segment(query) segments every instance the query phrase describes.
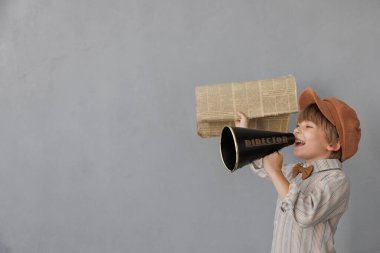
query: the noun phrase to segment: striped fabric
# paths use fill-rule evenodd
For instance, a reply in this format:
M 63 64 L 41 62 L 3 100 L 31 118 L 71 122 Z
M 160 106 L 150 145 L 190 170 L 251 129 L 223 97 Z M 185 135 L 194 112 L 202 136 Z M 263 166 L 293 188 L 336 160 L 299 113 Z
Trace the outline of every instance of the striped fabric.
M 284 200 L 278 200 L 275 214 L 272 247 L 271 253 L 331 253 L 336 252 L 334 246 L 334 236 L 339 220 L 347 208 L 349 197 L 349 179 L 342 170 L 342 165 L 340 161 L 336 159 L 326 159 L 313 161 L 305 166 L 313 165 L 314 169 L 312 175 L 305 180 L 301 180 L 301 174 L 294 178 L 291 177 L 291 170 L 294 165 L 287 165 L 283 167 L 283 172 L 291 184 L 289 190 Z M 262 159 L 251 163 L 251 169 L 260 176 L 268 178 L 264 169 L 262 169 Z

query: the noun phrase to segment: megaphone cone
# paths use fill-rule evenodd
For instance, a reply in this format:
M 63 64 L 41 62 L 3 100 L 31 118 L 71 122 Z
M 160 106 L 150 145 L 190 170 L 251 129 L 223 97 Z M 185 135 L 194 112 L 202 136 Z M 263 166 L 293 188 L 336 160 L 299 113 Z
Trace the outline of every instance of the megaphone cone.
M 237 127 L 225 126 L 222 131 L 220 139 L 220 150 L 222 159 L 226 168 L 232 172 L 250 163 L 255 160 L 277 151 L 287 146 L 292 145 L 295 141 L 295 136 L 291 133 L 276 132 Z

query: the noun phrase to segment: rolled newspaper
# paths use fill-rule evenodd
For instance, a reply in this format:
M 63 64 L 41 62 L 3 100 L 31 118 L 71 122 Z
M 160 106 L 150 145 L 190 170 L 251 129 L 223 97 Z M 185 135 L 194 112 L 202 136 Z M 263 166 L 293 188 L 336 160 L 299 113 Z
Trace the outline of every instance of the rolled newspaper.
M 250 128 L 273 131 L 284 132 L 288 131 L 288 126 L 290 114 L 298 111 L 297 94 L 296 82 L 293 75 L 289 75 L 271 79 L 231 83 L 204 85 L 197 86 L 195 90 L 196 100 L 196 113 L 197 131 L 198 135 L 205 138 L 220 136 L 223 127 L 227 125 L 233 126 L 236 112 L 240 111 L 246 114 L 250 120 L 249 124 Z

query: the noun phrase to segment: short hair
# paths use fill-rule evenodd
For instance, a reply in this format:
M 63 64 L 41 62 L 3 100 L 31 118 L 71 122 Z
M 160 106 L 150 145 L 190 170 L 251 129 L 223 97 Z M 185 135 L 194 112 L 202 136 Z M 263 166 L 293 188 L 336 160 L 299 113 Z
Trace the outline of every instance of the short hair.
M 339 138 L 338 133 L 336 128 L 322 113 L 319 109 L 315 102 L 313 103 L 304 108 L 298 115 L 297 120 L 299 122 L 305 121 L 310 121 L 314 123 L 319 127 L 322 129 L 325 134 L 326 139 L 329 144 L 334 144 L 339 142 Z M 337 159 L 341 160 L 342 156 L 342 150 L 341 148 L 337 151 L 332 151 L 330 156 L 329 158 L 333 159 Z

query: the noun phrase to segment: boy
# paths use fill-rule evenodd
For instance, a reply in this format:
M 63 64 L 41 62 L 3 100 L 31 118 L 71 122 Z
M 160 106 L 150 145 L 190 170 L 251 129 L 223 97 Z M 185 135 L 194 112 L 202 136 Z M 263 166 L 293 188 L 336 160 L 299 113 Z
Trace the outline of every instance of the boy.
M 283 166 L 283 156 L 277 152 L 251 163 L 251 169 L 260 176 L 271 180 L 279 196 L 276 209 L 271 253 L 315 253 L 320 252 L 327 253 L 336 252 L 334 246 L 334 236 L 339 220 L 347 208 L 349 197 L 349 180 L 342 170 L 342 163 L 356 153 L 361 135 L 360 123 L 354 110 L 342 101 L 335 98 L 327 98 L 322 100 L 311 88 L 307 88 L 300 94 L 299 101 L 300 112 L 297 119 L 297 125 L 293 132 L 296 138 L 292 153 L 297 157 L 303 159 L 303 163 Z M 234 125 L 238 127 L 248 127 L 248 118 L 240 111 Z

